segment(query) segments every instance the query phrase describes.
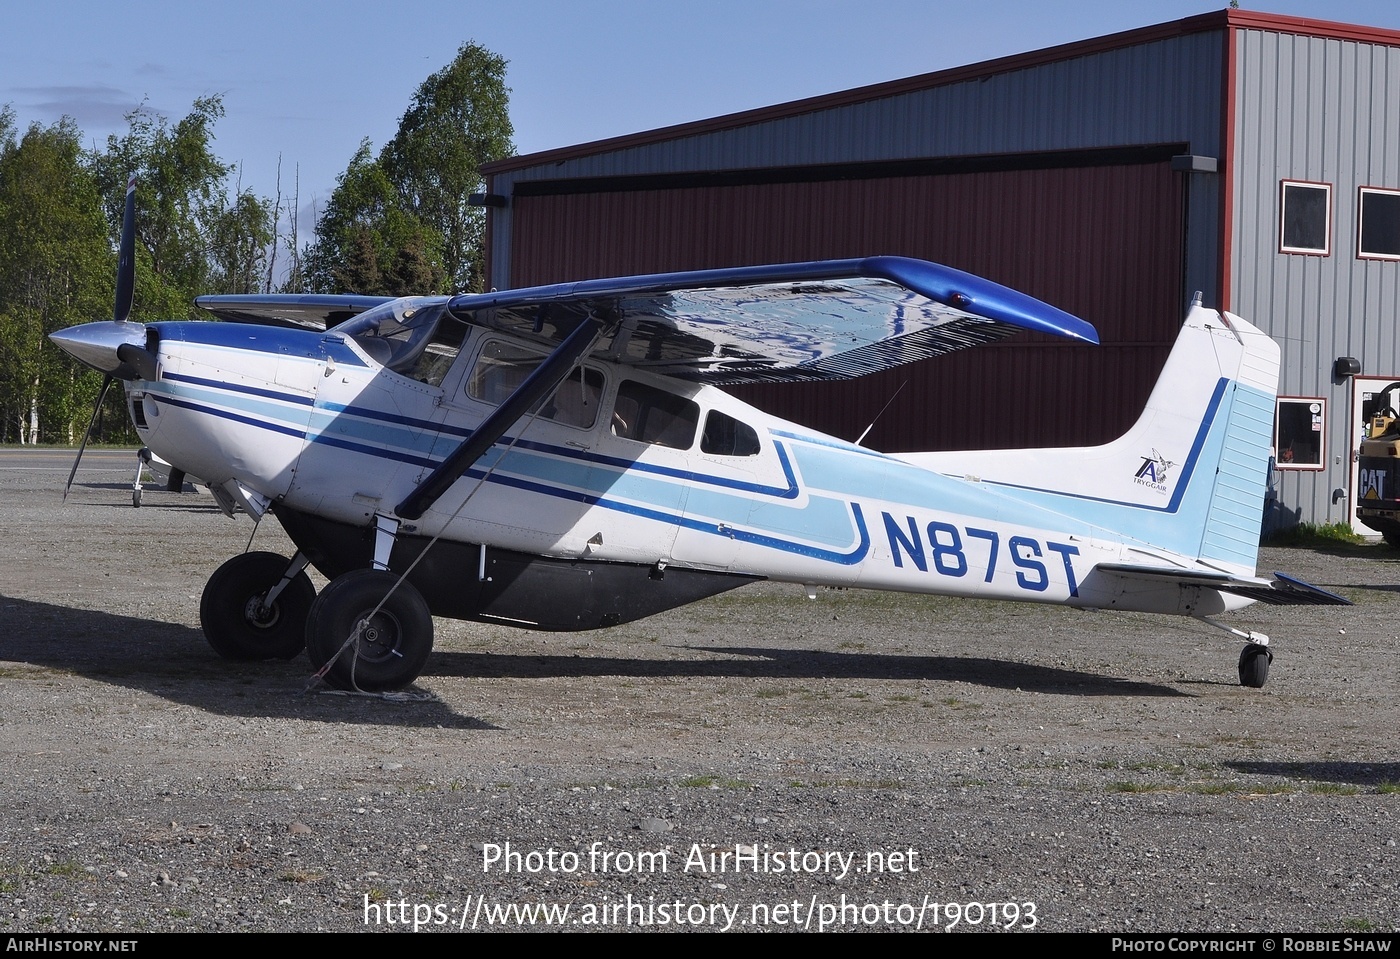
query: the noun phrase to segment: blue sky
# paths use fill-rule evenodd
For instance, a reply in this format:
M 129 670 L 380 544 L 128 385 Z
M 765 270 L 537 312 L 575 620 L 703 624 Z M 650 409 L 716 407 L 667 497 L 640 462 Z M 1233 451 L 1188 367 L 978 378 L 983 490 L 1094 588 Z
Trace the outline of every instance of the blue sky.
M 222 94 L 228 115 L 216 126 L 218 156 L 241 167 L 243 184 L 268 197 L 275 191 L 279 156 L 284 194 L 298 169 L 303 210 L 325 199 L 362 138 L 382 147 L 420 81 L 452 60 L 460 44 L 472 39 L 506 58 L 518 152 L 530 153 L 884 81 L 1222 9 L 1225 0 L 988 0 L 953 3 L 936 0 L 695 0 L 689 4 L 638 0 L 411 0 L 314 3 L 291 0 L 243 0 L 239 3 L 60 0 L 47 4 L 0 0 L 5 22 L 0 42 L 0 102 L 15 109 L 21 128 L 71 115 L 94 143 L 127 128 L 122 116 L 142 103 L 176 121 L 199 95 Z M 1400 29 L 1400 4 L 1390 0 L 1242 0 L 1248 9 Z

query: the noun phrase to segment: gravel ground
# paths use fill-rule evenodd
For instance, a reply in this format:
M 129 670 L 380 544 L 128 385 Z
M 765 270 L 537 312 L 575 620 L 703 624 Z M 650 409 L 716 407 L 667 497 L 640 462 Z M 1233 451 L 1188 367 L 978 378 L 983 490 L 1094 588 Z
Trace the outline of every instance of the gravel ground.
M 207 496 L 146 491 L 143 509 L 131 509 L 126 454 L 91 454 L 66 505 L 58 498 L 70 454 L 0 451 L 0 496 L 9 533 L 0 544 L 0 801 L 0 931 L 58 932 L 485 928 L 500 910 L 567 906 L 566 928 L 896 928 L 915 925 L 1077 931 L 1400 931 L 1400 768 L 1395 665 L 1387 658 L 1400 642 L 1400 555 L 1376 546 L 1336 554 L 1264 549 L 1260 568 L 1282 569 L 1352 598 L 1354 608 L 1246 609 L 1230 622 L 1272 634 L 1278 657 L 1265 690 L 1244 690 L 1235 683 L 1236 640 L 1185 620 L 835 590 L 808 602 L 799 588 L 762 584 L 626 627 L 585 634 L 542 634 L 437 620 L 437 649 L 412 698 L 361 698 L 307 691 L 307 663 L 235 664 L 217 659 L 198 630 L 198 598 L 208 574 L 247 544 L 252 523 L 220 516 Z M 255 535 L 256 549 L 288 550 L 271 522 Z

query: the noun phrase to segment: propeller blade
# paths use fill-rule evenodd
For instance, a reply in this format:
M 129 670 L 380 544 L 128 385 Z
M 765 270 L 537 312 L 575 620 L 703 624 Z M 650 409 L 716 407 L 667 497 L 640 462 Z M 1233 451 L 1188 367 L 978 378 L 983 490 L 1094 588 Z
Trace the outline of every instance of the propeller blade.
M 86 446 L 108 390 L 114 379 L 114 375 L 106 374 L 88 425 L 85 431 L 74 463 L 64 489 L 63 498 L 65 502 L 70 490 Z
M 131 313 L 134 291 L 135 206 L 136 177 L 132 175 L 129 179 L 125 196 L 125 203 L 116 282 L 116 292 L 113 319 L 119 323 L 127 320 Z

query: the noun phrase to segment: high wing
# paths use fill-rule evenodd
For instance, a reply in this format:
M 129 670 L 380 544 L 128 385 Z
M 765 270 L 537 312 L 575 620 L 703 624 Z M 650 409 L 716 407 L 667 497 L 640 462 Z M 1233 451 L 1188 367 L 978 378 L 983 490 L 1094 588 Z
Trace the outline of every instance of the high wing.
M 587 321 L 604 330 L 591 349 L 596 356 L 676 377 L 716 385 L 784 380 L 829 380 L 851 378 L 1029 331 L 1098 344 L 1097 332 L 1083 320 L 996 283 L 945 266 L 901 257 L 876 257 L 617 278 L 452 297 L 447 308 L 457 319 L 556 346 Z
M 207 295 L 196 298 L 196 305 L 224 321 L 314 330 L 325 330 L 392 299 L 384 296 L 291 294 L 260 294 L 232 295 Z

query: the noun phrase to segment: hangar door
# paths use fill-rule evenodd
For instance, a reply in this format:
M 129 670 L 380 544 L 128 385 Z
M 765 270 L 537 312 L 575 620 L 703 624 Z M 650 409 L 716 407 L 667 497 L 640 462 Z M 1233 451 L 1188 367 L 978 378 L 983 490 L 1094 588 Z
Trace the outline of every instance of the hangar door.
M 1103 346 L 1072 345 L 1029 335 L 852 381 L 830 384 L 774 384 L 734 389 L 738 396 L 771 412 L 846 439 L 855 439 L 889 402 L 865 443 L 885 451 L 1099 444 L 1121 433 L 1140 411 L 1184 315 L 1182 267 L 1183 205 L 1181 176 L 1169 168 L 1170 147 L 1056 155 L 933 162 L 927 170 L 881 163 L 832 168 L 517 182 L 512 200 L 512 287 L 596 277 L 879 254 L 917 256 L 982 275 L 1045 300 L 1095 323 Z

